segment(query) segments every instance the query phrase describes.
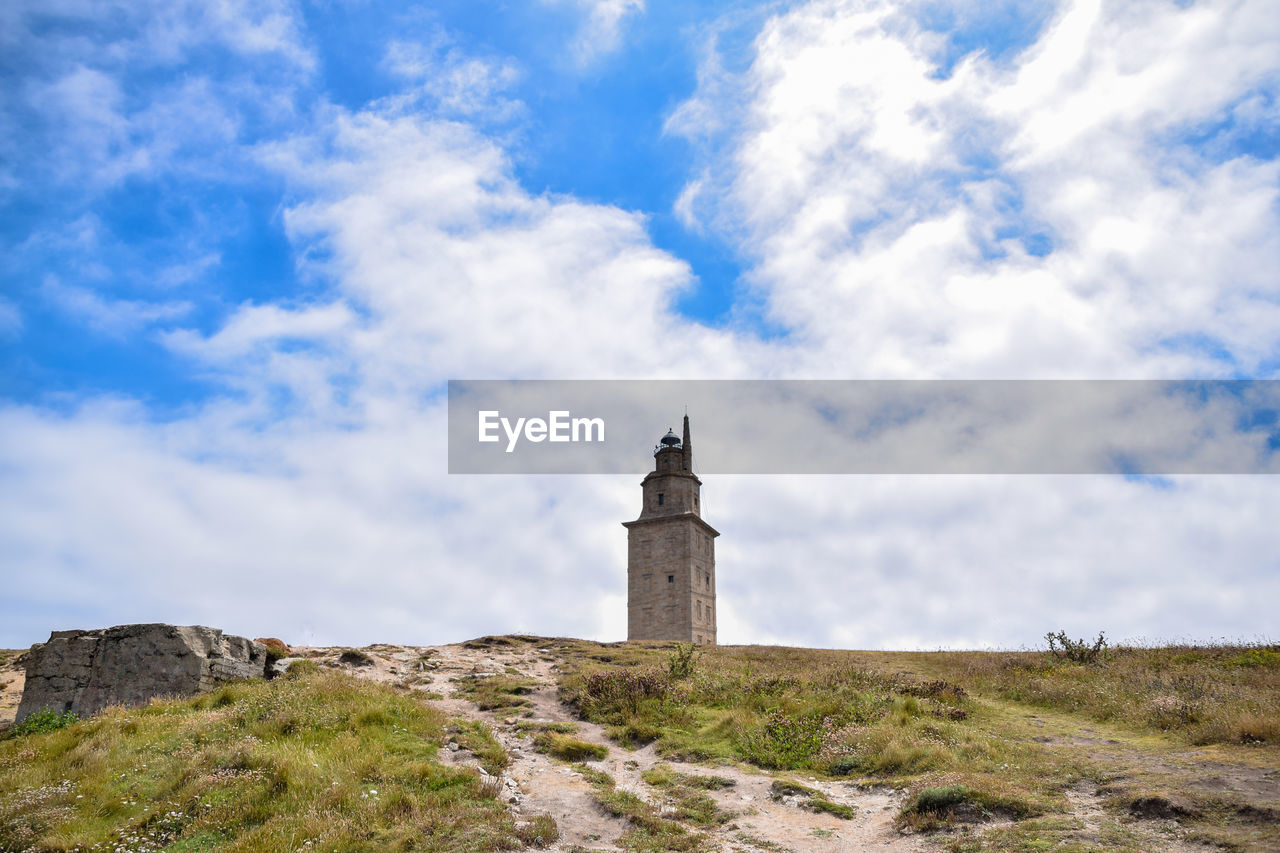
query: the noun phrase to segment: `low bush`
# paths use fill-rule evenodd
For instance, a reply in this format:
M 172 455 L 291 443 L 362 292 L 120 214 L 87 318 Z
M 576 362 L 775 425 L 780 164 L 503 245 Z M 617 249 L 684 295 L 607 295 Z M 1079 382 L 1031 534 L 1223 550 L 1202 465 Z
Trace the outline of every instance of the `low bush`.
M 1043 813 L 1043 808 L 1039 801 L 1025 792 L 993 780 L 982 782 L 967 781 L 977 777 L 960 776 L 963 781 L 923 788 L 910 797 L 897 816 L 899 825 L 921 831 L 929 831 L 947 827 L 955 823 L 980 822 L 996 818 L 1019 820 Z
M 1055 658 L 1081 664 L 1091 664 L 1105 658 L 1108 646 L 1103 632 L 1100 632 L 1092 644 L 1082 639 L 1076 640 L 1070 639 L 1064 631 L 1046 633 L 1045 638 L 1048 644 L 1049 651 Z
M 580 709 L 592 719 L 616 723 L 626 723 L 630 717 L 638 715 L 643 704 L 650 701 L 664 701 L 671 693 L 671 683 L 668 676 L 656 670 L 615 669 L 589 672 L 586 676 L 579 702 Z
M 269 637 L 267 638 L 258 638 L 254 641 L 260 643 L 265 647 L 267 660 L 270 664 L 290 655 L 291 651 L 288 645 L 278 638 Z
M 286 676 L 290 678 L 297 678 L 314 674 L 319 671 L 320 667 L 314 660 L 296 660 L 290 663 L 286 672 Z
M 912 806 L 915 812 L 926 814 L 943 815 L 962 804 L 972 802 L 973 798 L 973 791 L 964 785 L 951 785 L 926 789 L 918 793 Z
M 808 767 L 822 749 L 828 736 L 838 727 L 838 721 L 815 713 L 789 714 L 779 709 L 772 712 L 757 726 L 743 732 L 738 739 L 739 750 L 748 761 L 762 767 L 774 769 L 796 769 Z
M 668 656 L 668 675 L 674 680 L 684 679 L 693 675 L 698 660 L 701 656 L 701 650 L 694 644 L 677 643 L 675 648 Z
M 366 667 L 374 664 L 374 659 L 366 653 L 357 649 L 346 649 L 337 657 L 340 664 L 358 667 Z
M 503 747 L 486 724 L 480 721 L 465 721 L 456 725 L 451 729 L 458 744 L 476 755 L 487 772 L 496 775 L 510 763 L 510 759 Z
M 55 731 L 70 725 L 78 721 L 78 715 L 71 711 L 59 712 L 49 709 L 40 709 L 27 716 L 22 722 L 12 726 L 4 732 L 4 737 L 19 737 L 32 734 L 39 734 Z

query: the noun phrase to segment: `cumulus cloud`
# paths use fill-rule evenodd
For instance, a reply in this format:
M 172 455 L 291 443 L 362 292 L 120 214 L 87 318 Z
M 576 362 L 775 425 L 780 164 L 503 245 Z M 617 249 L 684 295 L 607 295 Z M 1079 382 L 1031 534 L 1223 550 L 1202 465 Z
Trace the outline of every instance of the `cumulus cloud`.
M 597 567 L 616 564 L 622 552 L 612 526 L 582 524 L 582 518 L 613 499 L 608 483 L 549 478 L 508 488 L 493 481 L 446 481 L 438 442 L 443 430 L 440 407 L 385 406 L 352 430 L 277 420 L 249 431 L 234 406 L 211 406 L 197 417 L 163 426 L 133 406 L 96 404 L 64 416 L 13 407 L 0 412 L 1 462 L 19 488 L 3 490 L 1 535 L 10 599 L 31 605 L 6 614 L 4 634 L 10 644 L 36 641 L 55 625 L 161 621 L 210 624 L 254 635 L 271 629 L 297 642 L 451 641 L 470 633 L 524 629 L 579 635 L 601 632 L 595 596 L 621 589 L 616 574 Z M 536 605 L 548 592 L 573 606 L 557 608 Z M 539 518 L 537 525 L 512 524 L 522 518 Z
M 319 258 L 316 271 L 337 281 L 345 296 L 377 319 L 365 333 L 352 339 L 362 362 L 389 382 L 437 383 L 450 377 L 496 375 L 602 377 L 696 372 L 733 377 L 745 369 L 755 345 L 671 313 L 674 296 L 692 283 L 688 265 L 651 245 L 641 215 L 572 199 L 529 195 L 512 177 L 507 153 L 487 138 L 463 124 L 370 112 L 351 114 L 338 111 L 319 139 L 303 138 L 263 149 L 262 158 L 307 188 L 310 200 L 288 209 L 284 218 L 293 241 Z
M 1215 157 L 1194 147 L 1170 143 L 1274 89 L 1277 25 L 1265 4 L 1068 3 L 1032 46 L 1006 62 L 971 53 L 946 72 L 939 66 L 939 38 L 893 3 L 814 2 L 771 19 L 756 39 L 754 62 L 733 75 L 712 64 L 697 93 L 669 117 L 668 130 L 694 139 L 718 133 L 726 142 L 706 150 L 704 170 L 689 183 L 722 233 L 755 254 L 773 318 L 813 340 L 813 369 L 870 376 L 1163 376 L 1253 373 L 1274 359 L 1277 283 L 1271 272 L 1280 256 L 1276 163 L 1238 151 Z

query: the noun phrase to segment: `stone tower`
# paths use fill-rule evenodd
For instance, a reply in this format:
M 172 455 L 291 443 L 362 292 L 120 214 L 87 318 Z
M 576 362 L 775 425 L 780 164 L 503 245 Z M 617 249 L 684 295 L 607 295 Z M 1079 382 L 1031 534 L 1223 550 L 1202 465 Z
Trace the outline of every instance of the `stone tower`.
M 670 640 L 715 645 L 716 639 L 714 538 L 720 534 L 700 517 L 700 479 L 693 473 L 689 418 L 685 415 L 682 439 L 669 430 L 654 451 L 655 467 L 642 481 L 643 504 L 638 520 L 623 523 L 628 530 L 628 640 Z

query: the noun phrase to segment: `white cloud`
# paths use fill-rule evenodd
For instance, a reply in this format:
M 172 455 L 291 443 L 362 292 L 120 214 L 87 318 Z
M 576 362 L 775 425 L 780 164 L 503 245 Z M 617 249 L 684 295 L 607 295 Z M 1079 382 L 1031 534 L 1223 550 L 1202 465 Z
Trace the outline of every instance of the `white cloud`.
M 189 313 L 193 307 L 186 301 L 141 301 L 106 298 L 89 289 L 63 283 L 53 276 L 47 276 L 41 287 L 43 296 L 60 310 L 99 333 L 110 336 L 119 337 L 138 331 L 148 326 L 178 319 Z
M 753 65 L 735 77 L 712 64 L 697 94 L 672 114 L 667 129 L 695 138 L 723 138 L 691 180 L 707 220 L 758 258 L 756 276 L 774 318 L 812 343 L 810 370 L 836 376 L 1169 376 L 1258 370 L 1277 356 L 1272 334 L 1280 292 L 1274 273 L 1280 253 L 1276 162 L 1243 157 L 1208 159 L 1177 140 L 1178 134 L 1258 101 L 1254 90 L 1274 86 L 1279 31 L 1267 3 L 1067 5 L 1034 45 L 1005 67 L 975 54 L 939 76 L 937 38 L 886 3 L 814 2 L 773 18 L 756 40 Z M 1044 258 L 1030 253 L 1017 237 L 1029 232 L 1053 248 Z M 1212 342 L 1199 350 L 1178 344 L 1190 338 Z M 1207 354 L 1226 350 L 1232 362 Z
M 1181 477 L 1167 490 L 1114 477 L 766 478 L 716 478 L 706 506 L 722 535 L 717 550 L 721 612 L 731 606 L 741 622 L 723 642 L 755 642 L 760 637 L 846 648 L 920 648 L 1036 645 L 1046 631 L 1064 628 L 1075 637 L 1105 629 L 1113 639 L 1253 638 L 1269 629 L 1266 598 L 1280 591 L 1276 533 L 1262 520 L 1280 490 L 1271 477 Z
M 319 247 L 325 260 L 317 272 L 341 282 L 342 293 L 375 319 L 353 343 L 363 364 L 396 385 L 411 378 L 415 386 L 466 375 L 581 376 L 740 374 L 755 345 L 673 315 L 668 308 L 675 295 L 692 282 L 688 266 L 650 244 L 642 216 L 564 198 L 530 196 L 513 181 L 504 151 L 465 125 L 370 113 L 336 113 L 321 143 L 309 139 L 264 149 L 263 158 L 308 188 L 315 199 L 286 211 L 288 232 L 299 245 Z
M 520 78 L 520 71 L 514 61 L 498 59 L 488 60 L 469 55 L 457 46 L 441 31 L 437 30 L 425 40 L 415 41 L 393 40 L 389 45 L 382 64 L 395 74 L 417 84 L 417 89 L 388 98 L 381 106 L 469 118 L 481 117 L 488 121 L 509 119 L 523 113 L 523 105 L 506 94 Z
M 114 186 L 129 178 L 190 169 L 225 178 L 238 150 L 235 144 L 245 112 L 275 120 L 293 115 L 295 89 L 310 78 L 316 61 L 302 37 L 295 5 L 289 0 L 248 3 L 231 0 L 188 2 L 87 3 L 76 0 L 7 4 L 0 16 L 0 44 L 25 73 L 0 109 L 0 127 L 4 132 L 8 164 L 0 182 L 16 186 L 34 174 L 45 175 L 59 187 L 93 191 Z M 198 63 L 214 50 L 228 55 L 230 70 L 222 74 Z
M 571 44 L 571 51 L 576 62 L 583 67 L 598 58 L 616 50 L 621 41 L 625 20 L 630 16 L 644 13 L 645 0 L 543 0 L 555 4 L 570 4 L 576 7 L 582 16 L 582 23 Z
M 215 363 L 225 363 L 250 355 L 259 354 L 284 340 L 337 341 L 354 330 L 355 316 L 345 305 L 337 304 L 288 309 L 275 305 L 248 305 L 241 307 L 222 328 L 206 339 L 188 330 L 176 330 L 166 335 L 167 343 L 177 351 Z
M 696 233 L 702 233 L 705 229 L 696 210 L 698 199 L 705 186 L 706 178 L 692 179 L 682 189 L 673 206 L 673 211 L 683 226 Z
M 68 184 L 87 179 L 94 185 L 114 185 L 133 175 L 153 176 L 159 172 L 194 168 L 208 171 L 223 159 L 218 150 L 232 145 L 239 128 L 228 104 L 207 79 L 198 76 L 177 83 L 153 96 L 146 104 L 131 108 L 116 76 L 80 65 L 52 82 L 33 85 L 27 95 L 57 132 L 52 137 L 53 152 L 44 151 L 39 163 L 55 165 L 57 179 Z
M 165 66 L 184 62 L 197 47 L 213 44 L 249 57 L 271 55 L 280 57 L 289 65 L 307 72 L 315 66 L 315 58 L 303 37 L 295 4 L 290 0 L 211 0 L 130 0 L 23 0 L 5 4 L 0 13 L 0 38 L 12 46 L 43 46 L 58 60 L 69 54 L 115 65 Z M 51 20 L 77 27 L 110 21 L 113 37 L 105 40 L 68 34 L 46 26 Z
M 221 254 L 215 252 L 207 252 L 179 263 L 169 265 L 160 270 L 154 278 L 154 283 L 160 287 L 169 288 L 181 286 L 197 281 L 203 277 L 210 271 L 218 267 L 222 260 Z

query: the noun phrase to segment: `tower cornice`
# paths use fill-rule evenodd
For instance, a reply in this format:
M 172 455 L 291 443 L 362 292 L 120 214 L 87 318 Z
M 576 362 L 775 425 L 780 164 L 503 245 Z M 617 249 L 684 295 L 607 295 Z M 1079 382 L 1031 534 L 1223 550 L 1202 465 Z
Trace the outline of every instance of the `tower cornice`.
M 666 523 L 675 520 L 690 520 L 696 522 L 696 526 L 703 528 L 715 538 L 721 534 L 698 515 L 692 512 L 684 512 L 675 514 L 657 515 L 625 522 L 621 522 L 622 526 L 629 528 L 634 526 L 658 523 Z

